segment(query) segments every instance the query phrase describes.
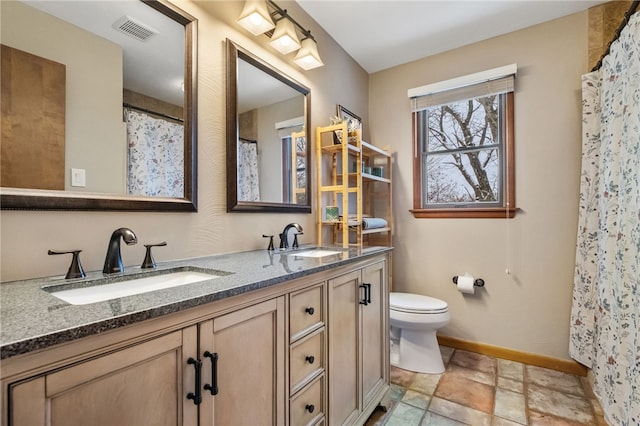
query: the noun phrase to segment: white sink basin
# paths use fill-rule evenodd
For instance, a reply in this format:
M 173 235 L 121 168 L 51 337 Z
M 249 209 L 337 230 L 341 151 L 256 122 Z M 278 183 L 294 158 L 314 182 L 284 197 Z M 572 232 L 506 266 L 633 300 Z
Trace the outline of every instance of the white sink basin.
M 340 254 L 344 251 L 340 251 L 325 249 L 312 249 L 304 251 L 296 252 L 292 252 L 287 254 L 300 257 L 311 257 L 316 258 L 333 255 Z
M 81 305 L 93 303 L 160 290 L 191 284 L 220 277 L 219 275 L 193 271 L 181 271 L 139 278 L 134 278 L 109 284 L 96 285 L 66 290 L 56 291 L 49 292 L 54 296 L 64 301 L 73 305 Z

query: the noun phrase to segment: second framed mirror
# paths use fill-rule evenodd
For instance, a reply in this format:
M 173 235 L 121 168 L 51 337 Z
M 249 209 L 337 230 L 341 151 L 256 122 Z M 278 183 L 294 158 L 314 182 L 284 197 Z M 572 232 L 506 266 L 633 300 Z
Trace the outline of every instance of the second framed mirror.
M 228 39 L 226 39 L 227 65 L 227 212 L 294 212 L 311 213 L 310 190 L 310 146 L 308 136 L 309 122 L 310 90 Z

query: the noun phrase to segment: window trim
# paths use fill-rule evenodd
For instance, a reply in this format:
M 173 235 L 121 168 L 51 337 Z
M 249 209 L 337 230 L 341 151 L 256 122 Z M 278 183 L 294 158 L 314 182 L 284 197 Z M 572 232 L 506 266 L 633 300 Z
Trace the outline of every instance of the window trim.
M 514 93 L 509 91 L 506 95 L 505 116 L 505 139 L 503 149 L 505 164 L 505 172 L 503 190 L 504 206 L 496 207 L 464 207 L 432 208 L 426 209 L 422 208 L 422 175 L 421 171 L 422 155 L 417 136 L 417 112 L 412 112 L 413 164 L 413 209 L 409 210 L 415 218 L 514 218 L 519 208 L 515 207 L 515 163 L 514 140 Z

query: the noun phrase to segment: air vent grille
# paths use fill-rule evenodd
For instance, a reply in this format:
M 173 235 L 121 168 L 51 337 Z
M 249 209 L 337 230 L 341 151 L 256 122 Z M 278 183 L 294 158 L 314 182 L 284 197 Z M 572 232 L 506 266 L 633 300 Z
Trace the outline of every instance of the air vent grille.
M 152 28 L 128 16 L 125 16 L 112 25 L 117 30 L 141 41 L 145 41 L 159 32 Z

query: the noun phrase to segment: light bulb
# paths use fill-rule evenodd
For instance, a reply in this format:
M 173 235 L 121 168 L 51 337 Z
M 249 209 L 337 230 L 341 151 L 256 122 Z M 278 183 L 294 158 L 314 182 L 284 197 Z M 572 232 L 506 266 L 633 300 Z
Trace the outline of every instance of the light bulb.
M 264 20 L 260 14 L 256 12 L 255 12 L 251 14 L 249 18 L 252 24 L 257 27 L 258 26 L 260 26 L 264 21 Z

